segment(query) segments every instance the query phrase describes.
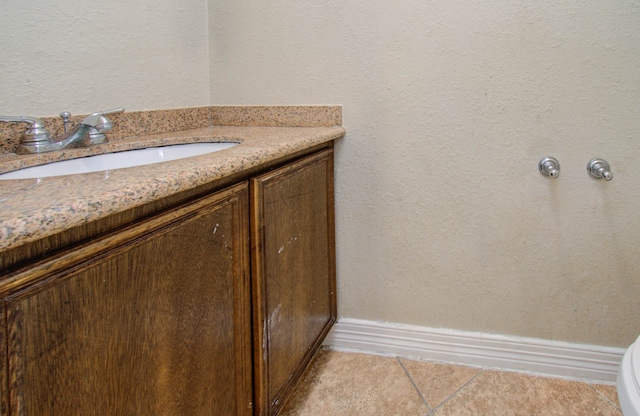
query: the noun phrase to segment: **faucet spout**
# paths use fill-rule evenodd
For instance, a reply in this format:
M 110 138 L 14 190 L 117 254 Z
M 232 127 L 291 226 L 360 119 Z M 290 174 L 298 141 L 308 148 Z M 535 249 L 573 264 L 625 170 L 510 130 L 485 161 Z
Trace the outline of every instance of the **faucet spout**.
M 69 132 L 60 137 L 53 140 L 50 144 L 50 150 L 57 150 L 66 148 L 81 147 L 86 147 L 90 145 L 90 142 L 88 132 L 93 126 L 80 123 Z
M 113 128 L 113 123 L 105 116 L 108 114 L 120 113 L 124 111 L 124 108 L 116 108 L 116 109 L 98 112 L 92 114 L 86 117 L 68 133 L 53 142 L 57 149 L 80 147 L 88 147 L 92 145 L 104 143 L 107 141 L 105 133 Z

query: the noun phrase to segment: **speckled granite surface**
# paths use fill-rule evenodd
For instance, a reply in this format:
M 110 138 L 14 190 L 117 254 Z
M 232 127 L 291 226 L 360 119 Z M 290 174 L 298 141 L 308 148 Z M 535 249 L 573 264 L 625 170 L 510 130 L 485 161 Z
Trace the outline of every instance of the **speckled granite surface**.
M 212 125 L 227 126 L 253 126 L 276 127 L 328 127 L 342 124 L 342 108 L 339 106 L 217 106 L 211 108 Z
M 102 172 L 48 178 L 0 181 L 0 251 L 53 234 L 78 225 L 105 217 L 242 171 L 325 142 L 342 137 L 345 131 L 341 126 L 325 127 L 248 127 L 215 126 L 167 133 L 160 133 L 118 140 L 89 149 L 73 149 L 42 155 L 17 156 L 13 154 L 0 156 L 0 172 L 65 159 L 98 153 L 178 143 L 205 142 L 240 142 L 238 146 L 213 153 L 169 162 Z
M 128 111 L 107 116 L 114 122 L 114 128 L 106 134 L 110 141 L 145 135 L 214 126 L 273 127 L 329 127 L 342 125 L 342 106 L 211 106 L 189 108 L 143 111 Z M 27 124 L 23 123 L 0 123 L 0 154 L 8 154 L 14 151 Z M 61 136 L 63 129 L 63 124 L 60 117 L 40 117 L 53 137 Z M 72 115 L 70 122 L 73 126 L 84 118 L 86 115 Z

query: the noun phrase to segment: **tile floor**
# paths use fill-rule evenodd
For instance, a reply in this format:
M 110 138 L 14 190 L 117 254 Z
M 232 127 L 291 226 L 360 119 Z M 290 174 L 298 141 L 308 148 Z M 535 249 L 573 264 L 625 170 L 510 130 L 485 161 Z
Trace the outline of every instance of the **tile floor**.
M 284 416 L 310 416 L 333 415 L 337 416 L 380 415 L 424 416 L 465 415 L 615 415 L 622 416 L 614 386 L 601 385 L 534 376 L 518 373 L 410 360 L 401 358 L 344 352 L 321 349 L 314 358 L 307 372 L 279 415 Z

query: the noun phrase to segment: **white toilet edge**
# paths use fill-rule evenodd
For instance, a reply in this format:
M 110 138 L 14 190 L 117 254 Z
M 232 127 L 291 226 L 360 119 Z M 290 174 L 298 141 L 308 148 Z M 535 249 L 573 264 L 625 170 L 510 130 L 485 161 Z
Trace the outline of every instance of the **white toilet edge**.
M 620 364 L 617 379 L 617 389 L 619 402 L 624 416 L 640 416 L 640 389 L 638 386 L 638 379 L 640 379 L 640 368 L 635 368 L 634 364 L 638 367 L 638 360 L 634 363 L 632 361 L 632 356 L 640 357 L 640 346 L 640 342 L 636 341 L 626 351 Z

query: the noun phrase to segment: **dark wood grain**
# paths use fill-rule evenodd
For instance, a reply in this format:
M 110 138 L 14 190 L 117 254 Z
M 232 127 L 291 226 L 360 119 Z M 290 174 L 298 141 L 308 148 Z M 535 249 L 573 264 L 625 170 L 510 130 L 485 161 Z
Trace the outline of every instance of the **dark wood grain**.
M 6 310 L 4 302 L 0 302 L 0 328 L 3 330 L 0 330 L 0 363 L 3 363 L 0 367 L 3 371 L 0 371 L 0 416 L 8 415 L 10 406 L 9 401 L 9 375 L 7 369 L 7 364 L 8 360 L 7 353 L 7 334 L 6 329 L 7 325 L 6 318 Z
M 1 253 L 0 295 L 2 299 L 0 347 L 0 410 L 2 415 L 268 415 L 277 414 L 336 318 L 333 176 L 333 143 L 327 143 L 215 182 Z M 272 169 L 250 180 L 250 193 L 245 179 Z
M 276 415 L 336 318 L 333 177 L 333 151 L 329 149 L 257 177 L 251 180 L 252 266 L 255 346 L 254 351 L 255 398 L 261 415 Z
M 15 282 L 30 281 L 31 285 L 6 297 L 11 415 L 251 415 L 251 339 L 249 294 L 248 199 L 247 184 L 243 183 L 84 245 L 79 249 L 63 253 L 11 277 Z M 40 276 L 34 284 L 33 274 Z

